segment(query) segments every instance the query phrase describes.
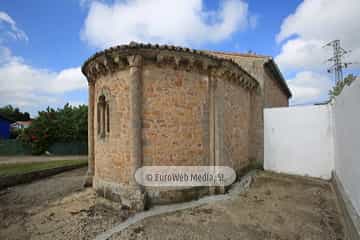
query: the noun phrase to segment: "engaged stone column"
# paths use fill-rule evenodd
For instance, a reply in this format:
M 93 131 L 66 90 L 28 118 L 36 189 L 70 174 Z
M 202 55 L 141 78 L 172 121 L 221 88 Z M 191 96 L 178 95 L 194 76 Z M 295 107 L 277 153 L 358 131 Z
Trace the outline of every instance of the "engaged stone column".
M 208 78 L 209 104 L 209 166 L 215 166 L 215 114 L 215 98 L 216 78 L 213 70 L 210 70 L 208 74 Z M 214 186 L 210 186 L 209 189 L 209 193 L 212 195 L 216 193 L 216 189 Z
M 129 78 L 130 108 L 130 153 L 132 164 L 131 180 L 135 186 L 136 184 L 134 176 L 136 170 L 142 166 L 142 151 L 141 120 L 141 111 L 142 99 L 141 92 L 142 70 L 142 56 L 138 55 L 130 56 L 129 55 L 128 60 L 130 68 Z
M 93 178 L 95 170 L 94 169 L 94 108 L 95 98 L 94 94 L 95 83 L 90 81 L 89 80 L 88 101 L 88 168 L 87 177 L 85 183 L 85 187 L 92 186 Z
M 224 95 L 225 91 L 224 86 L 224 80 L 221 71 L 216 73 L 216 86 L 214 90 L 214 123 L 215 153 L 215 166 L 224 166 L 225 159 L 224 158 Z M 221 194 L 225 193 L 225 189 L 222 185 L 217 188 L 217 192 Z
M 224 82 L 221 73 L 217 69 L 213 69 L 209 74 L 209 91 L 210 109 L 209 113 L 210 117 L 209 119 L 210 131 L 210 157 L 209 166 L 221 166 L 225 165 L 224 162 L 224 99 L 224 93 L 225 91 L 224 86 Z M 222 185 L 218 187 L 210 187 L 209 190 L 210 194 L 214 194 L 218 193 L 222 194 L 225 193 L 225 189 Z
M 138 55 L 128 56 L 128 60 L 130 68 L 129 75 L 129 84 L 130 106 L 130 151 L 131 165 L 130 187 L 130 191 L 128 195 L 128 200 L 125 196 L 121 201 L 127 201 L 131 202 L 131 208 L 138 210 L 143 210 L 145 205 L 145 198 L 144 194 L 143 187 L 137 184 L 135 180 L 135 174 L 136 170 L 142 166 L 142 142 L 141 121 L 141 117 L 142 95 L 141 91 L 142 73 L 142 56 Z

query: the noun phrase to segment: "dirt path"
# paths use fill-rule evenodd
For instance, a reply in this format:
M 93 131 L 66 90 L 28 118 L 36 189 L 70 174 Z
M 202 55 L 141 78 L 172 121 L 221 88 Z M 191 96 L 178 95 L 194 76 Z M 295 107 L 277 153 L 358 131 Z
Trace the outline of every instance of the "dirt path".
M 87 168 L 83 168 L 56 175 L 52 177 L 31 183 L 11 188 L 9 190 L 0 192 L 0 240 L 11 239 L 50 239 L 54 240 L 63 239 L 91 239 L 98 234 L 126 218 L 129 214 L 127 210 L 112 211 L 102 202 L 96 199 L 94 192 L 90 189 L 83 189 L 82 185 Z
M 39 162 L 43 162 L 61 160 L 78 160 L 87 159 L 87 156 L 85 155 L 73 155 L 69 156 L 0 156 L 0 164 L 15 163 L 20 163 Z

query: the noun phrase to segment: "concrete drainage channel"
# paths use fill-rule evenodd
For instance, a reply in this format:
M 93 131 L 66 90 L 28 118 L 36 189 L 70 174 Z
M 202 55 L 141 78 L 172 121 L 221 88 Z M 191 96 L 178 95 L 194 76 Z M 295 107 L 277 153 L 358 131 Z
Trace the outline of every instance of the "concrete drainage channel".
M 158 206 L 156 206 L 146 211 L 138 213 L 121 223 L 109 230 L 99 235 L 94 239 L 99 240 L 106 240 L 110 238 L 113 234 L 118 233 L 124 230 L 130 226 L 139 222 L 147 218 L 167 213 L 170 213 L 178 211 L 196 207 L 209 203 L 219 201 L 228 200 L 246 191 L 250 186 L 252 182 L 253 178 L 256 173 L 256 170 L 251 171 L 234 184 L 233 185 L 227 194 L 220 195 L 208 196 L 192 201 L 183 203 Z

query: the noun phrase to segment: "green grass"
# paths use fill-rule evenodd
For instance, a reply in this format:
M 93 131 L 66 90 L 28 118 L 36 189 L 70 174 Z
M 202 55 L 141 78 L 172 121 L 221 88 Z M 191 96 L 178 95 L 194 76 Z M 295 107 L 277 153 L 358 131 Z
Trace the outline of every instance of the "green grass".
M 55 168 L 66 166 L 69 166 L 83 164 L 87 163 L 87 160 L 58 160 L 54 161 L 43 162 L 25 163 L 19 163 L 1 164 L 0 167 L 0 177 L 18 175 L 32 172 L 37 171 Z

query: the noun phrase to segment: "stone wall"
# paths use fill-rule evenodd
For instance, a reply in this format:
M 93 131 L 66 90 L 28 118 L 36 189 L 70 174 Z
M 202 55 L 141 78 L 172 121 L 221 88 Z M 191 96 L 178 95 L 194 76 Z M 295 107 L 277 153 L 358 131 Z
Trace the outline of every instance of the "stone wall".
M 131 162 L 130 164 L 129 125 L 129 77 L 128 79 L 129 70 L 124 70 L 111 75 L 103 76 L 96 81 L 95 88 L 95 119 L 94 123 L 95 147 L 95 177 L 100 178 L 106 181 L 120 183 L 118 182 L 126 183 L 130 181 L 129 177 Z M 110 132 L 102 139 L 98 133 L 99 128 L 97 119 L 98 107 L 97 102 L 101 94 L 105 94 L 109 101 L 110 113 Z
M 224 83 L 225 92 L 224 90 L 224 158 L 228 161 L 225 164 L 234 168 L 236 172 L 240 172 L 242 168 L 246 167 L 249 162 L 249 138 L 250 116 L 250 92 L 230 82 L 226 81 Z
M 143 161 L 143 165 L 208 165 L 209 159 L 209 112 L 208 77 L 199 73 L 180 70 L 176 70 L 168 66 L 158 67 L 154 65 L 145 65 L 143 71 L 143 98 L 142 113 Z
M 225 53 L 227 52 L 217 52 L 210 51 L 207 53 L 227 59 L 231 59 L 234 61 L 245 70 L 255 78 L 258 82 L 261 88 L 262 89 L 263 89 L 264 83 L 264 64 L 269 58 L 269 57 L 251 54 Z
M 277 81 L 273 78 L 269 72 L 265 70 L 264 79 L 265 77 L 264 86 L 264 106 L 265 108 L 274 107 L 284 107 L 288 106 L 288 97 L 284 92 Z
M 250 140 L 249 147 L 249 159 L 255 161 L 262 163 L 264 158 L 264 154 L 263 147 L 264 149 L 263 138 L 264 129 L 263 120 L 263 109 L 267 107 L 275 107 L 288 106 L 288 96 L 282 89 L 278 80 L 276 80 L 271 72 L 266 69 L 265 65 L 271 58 L 271 57 L 252 54 L 240 54 L 236 53 L 214 52 L 210 51 L 207 53 L 224 58 L 233 60 L 254 77 L 259 83 L 261 89 L 251 92 L 250 103 L 251 107 L 249 133 Z
M 93 106 L 89 112 L 89 147 L 94 150 L 94 161 L 90 161 L 88 175 L 99 195 L 124 203 L 137 210 L 144 209 L 145 198 L 156 202 L 173 201 L 195 197 L 212 192 L 223 192 L 223 188 L 216 191 L 207 187 L 199 189 L 180 189 L 176 192 L 162 189 L 152 189 L 136 184 L 134 177 L 135 171 L 142 166 L 157 165 L 223 165 L 232 166 L 238 171 L 248 163 L 250 134 L 251 106 L 250 92 L 259 90 L 259 83 L 248 73 L 232 61 L 208 55 L 200 51 L 170 46 L 148 45 L 132 43 L 132 44 L 109 49 L 96 54 L 84 64 L 82 70 L 89 80 L 89 106 Z
M 250 106 L 251 110 L 249 134 L 250 138 L 249 143 L 249 160 L 253 162 L 262 162 L 264 158 L 264 153 L 263 149 L 264 145 L 263 140 L 263 127 L 264 129 L 263 120 L 263 97 L 259 91 L 252 91 L 250 98 Z

